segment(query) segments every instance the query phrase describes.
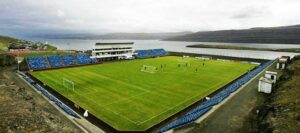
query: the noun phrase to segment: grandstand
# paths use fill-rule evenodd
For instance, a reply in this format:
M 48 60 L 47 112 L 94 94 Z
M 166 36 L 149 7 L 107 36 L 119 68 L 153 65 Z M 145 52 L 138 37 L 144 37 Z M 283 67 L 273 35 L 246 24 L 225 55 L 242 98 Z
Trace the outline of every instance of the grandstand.
M 137 50 L 135 51 L 137 55 L 135 56 L 138 58 L 145 58 L 156 57 L 163 56 L 167 55 L 167 52 L 163 49 L 151 49 L 147 50 Z
M 34 70 L 51 68 L 62 67 L 76 65 L 84 65 L 94 63 L 98 63 L 98 62 L 97 58 L 90 58 L 87 54 L 81 53 L 79 54 L 69 54 L 61 55 L 41 56 L 33 56 L 27 57 L 28 65 L 29 65 L 29 69 Z M 148 50 L 136 50 L 137 55 L 135 56 L 138 58 L 146 58 L 163 56 L 167 55 L 167 52 L 163 49 L 152 49 Z
M 64 62 L 63 64 L 61 57 L 57 55 L 53 55 L 55 56 L 48 56 L 48 60 L 52 68 L 53 67 L 60 67 L 64 66 Z
M 101 42 L 95 44 L 93 50 L 92 48 L 91 56 L 92 54 L 91 58 L 95 58 L 102 61 L 116 60 L 127 59 L 133 59 L 133 52 L 134 54 L 133 44 L 135 43 L 131 42 Z
M 34 57 L 29 57 L 27 58 L 29 67 L 32 69 L 44 69 L 49 68 L 49 65 L 47 59 L 43 56 L 32 56 Z
M 75 65 L 84 65 L 94 63 L 98 63 L 97 59 L 93 58 L 91 58 L 86 54 L 82 54 L 70 54 L 60 55 L 42 56 L 35 56 L 27 57 L 27 61 L 28 63 L 29 69 L 34 70 L 51 68 L 60 67 L 70 66 Z
M 91 58 L 91 62 L 93 63 L 97 63 L 98 62 L 96 58 Z
M 73 55 L 67 54 L 68 55 L 63 55 L 63 60 L 65 64 L 66 65 L 75 65 L 76 64 L 74 59 Z
M 88 64 L 92 61 L 91 60 L 87 54 L 77 54 L 75 55 L 78 62 L 78 64 Z

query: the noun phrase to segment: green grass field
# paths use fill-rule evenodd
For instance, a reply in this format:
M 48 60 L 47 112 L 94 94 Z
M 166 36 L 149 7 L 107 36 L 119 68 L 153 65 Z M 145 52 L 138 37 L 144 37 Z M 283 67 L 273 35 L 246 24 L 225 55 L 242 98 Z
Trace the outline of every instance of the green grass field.
M 33 72 L 33 75 L 65 96 L 90 112 L 116 129 L 124 131 L 140 131 L 145 130 L 187 107 L 193 103 L 206 96 L 235 79 L 254 67 L 256 65 L 238 62 L 234 62 L 213 60 L 201 60 L 193 58 L 184 58 L 185 62 L 190 62 L 190 67 L 178 67 L 178 63 L 183 58 L 172 56 L 165 57 L 117 62 L 95 65 L 43 71 Z M 156 66 L 158 69 L 156 73 L 141 72 L 142 65 Z M 63 78 L 67 78 L 75 83 L 74 91 L 63 86 Z M 161 68 L 161 64 L 166 64 L 166 68 Z

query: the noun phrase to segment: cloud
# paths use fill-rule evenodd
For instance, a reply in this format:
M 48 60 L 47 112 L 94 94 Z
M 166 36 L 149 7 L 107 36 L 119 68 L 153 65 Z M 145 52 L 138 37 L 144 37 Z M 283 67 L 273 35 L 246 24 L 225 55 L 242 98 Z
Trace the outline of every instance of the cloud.
M 249 6 L 250 7 L 246 7 L 240 10 L 239 10 L 237 14 L 234 14 L 232 18 L 237 19 L 244 19 L 251 18 L 264 17 L 268 15 L 270 15 L 270 13 L 267 7 L 263 7 Z
M 57 10 L 57 15 L 58 17 L 62 17 L 66 15 L 65 14 L 62 10 Z
M 300 0 L 256 0 L 245 1 L 235 0 L 191 0 L 187 1 L 181 0 L 62 0 L 1 0 L 0 3 L 0 12 L 0 33 L 23 34 L 58 33 L 96 33 L 119 32 L 165 32 L 188 31 L 215 30 L 243 28 L 286 25 L 296 24 L 300 24 Z

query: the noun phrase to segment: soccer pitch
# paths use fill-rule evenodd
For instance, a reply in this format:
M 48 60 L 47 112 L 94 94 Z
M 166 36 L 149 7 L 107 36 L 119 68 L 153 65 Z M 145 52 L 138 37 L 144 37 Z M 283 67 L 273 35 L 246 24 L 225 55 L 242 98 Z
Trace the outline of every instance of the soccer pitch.
M 127 61 L 123 61 L 87 66 L 41 71 L 34 72 L 31 74 L 78 105 L 86 109 L 100 119 L 116 129 L 122 131 L 143 131 L 187 107 L 202 98 L 206 96 L 230 82 L 256 66 L 257 65 L 238 62 L 234 62 L 214 60 L 202 60 L 194 58 L 186 58 L 171 56 L 165 57 L 133 60 Z M 74 90 L 63 85 L 63 79 L 74 82 Z M 153 72 L 141 71 L 146 68 L 142 66 L 149 66 L 158 68 Z

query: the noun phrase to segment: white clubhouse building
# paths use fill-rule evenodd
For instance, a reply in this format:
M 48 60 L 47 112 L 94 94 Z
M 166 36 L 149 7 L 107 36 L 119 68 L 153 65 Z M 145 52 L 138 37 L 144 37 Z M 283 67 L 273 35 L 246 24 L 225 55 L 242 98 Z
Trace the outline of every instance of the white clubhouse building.
M 128 59 L 132 59 L 133 57 L 134 52 L 133 45 L 135 43 L 131 42 L 108 42 L 102 43 L 96 43 L 92 51 L 91 56 L 92 54 L 91 58 L 96 58 L 99 60 L 111 60 Z

